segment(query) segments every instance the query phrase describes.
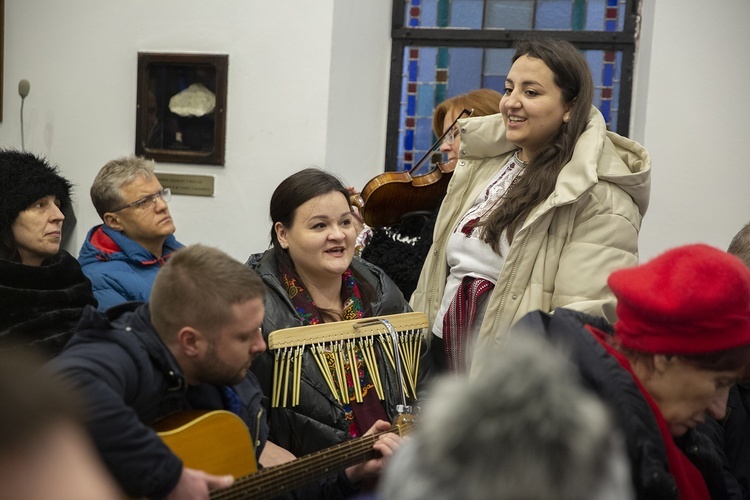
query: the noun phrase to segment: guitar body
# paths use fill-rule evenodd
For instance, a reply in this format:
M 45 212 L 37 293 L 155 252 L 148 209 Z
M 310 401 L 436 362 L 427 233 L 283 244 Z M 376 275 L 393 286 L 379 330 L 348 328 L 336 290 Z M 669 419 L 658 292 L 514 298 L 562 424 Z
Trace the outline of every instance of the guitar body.
M 243 421 L 233 413 L 221 410 L 207 412 L 193 411 L 179 413 L 161 420 L 154 425 L 155 430 L 168 447 L 183 460 L 185 466 L 218 475 L 231 474 L 235 477 L 235 483 L 229 488 L 211 492 L 211 498 L 252 498 L 256 500 L 271 499 L 356 464 L 376 456 L 373 446 L 379 435 L 390 431 L 403 436 L 407 434 L 416 423 L 412 415 L 400 415 L 391 429 L 376 434 L 361 436 L 281 465 L 265 468 L 258 471 L 252 439 Z
M 252 439 L 244 422 L 236 415 L 227 411 L 219 410 L 210 412 L 194 411 L 183 412 L 162 419 L 154 427 L 160 437 L 175 454 L 183 460 L 184 466 L 217 475 L 232 474 L 236 479 L 258 471 Z

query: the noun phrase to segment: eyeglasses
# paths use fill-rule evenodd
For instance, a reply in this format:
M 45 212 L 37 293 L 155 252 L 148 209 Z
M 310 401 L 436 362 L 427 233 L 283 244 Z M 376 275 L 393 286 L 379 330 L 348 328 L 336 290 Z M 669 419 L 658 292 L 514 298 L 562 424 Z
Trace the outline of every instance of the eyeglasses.
M 131 207 L 145 209 L 150 208 L 151 205 L 156 203 L 157 199 L 161 198 L 167 204 L 171 199 L 171 188 L 166 188 L 162 190 L 150 195 L 145 196 L 133 202 L 110 211 L 112 213 L 120 211 Z
M 447 143 L 448 144 L 453 144 L 457 138 L 458 138 L 460 133 L 457 127 L 454 126 L 448 131 L 443 140 L 443 142 Z

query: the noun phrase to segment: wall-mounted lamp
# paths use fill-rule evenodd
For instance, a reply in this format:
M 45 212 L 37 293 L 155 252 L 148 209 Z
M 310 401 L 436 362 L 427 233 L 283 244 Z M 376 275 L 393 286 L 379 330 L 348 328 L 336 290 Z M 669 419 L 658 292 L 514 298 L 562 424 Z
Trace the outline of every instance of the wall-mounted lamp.
M 21 140 L 22 150 L 26 151 L 25 150 L 24 137 L 23 112 L 24 102 L 30 91 L 30 83 L 27 79 L 23 79 L 19 81 L 18 87 L 18 91 L 21 98 L 22 99 L 20 111 L 21 136 Z

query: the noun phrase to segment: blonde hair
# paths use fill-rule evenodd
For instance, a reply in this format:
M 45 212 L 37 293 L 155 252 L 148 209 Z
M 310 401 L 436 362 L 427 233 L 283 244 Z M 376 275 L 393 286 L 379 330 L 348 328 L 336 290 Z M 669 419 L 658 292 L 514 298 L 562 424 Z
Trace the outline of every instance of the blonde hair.
M 454 111 L 456 115 L 464 109 L 474 110 L 471 116 L 484 116 L 499 113 L 499 104 L 502 97 L 501 93 L 492 89 L 485 88 L 458 95 L 443 101 L 436 107 L 433 113 L 433 119 L 432 123 L 433 131 L 437 137 L 443 134 L 443 129 L 445 118 L 450 111 Z
M 265 295 L 265 285 L 255 271 L 216 248 L 196 244 L 180 249 L 171 255 L 167 263 L 158 273 L 154 283 L 150 300 L 150 311 L 152 323 L 161 337 L 166 340 L 171 339 L 184 325 L 207 331 L 218 328 L 226 322 L 230 316 L 230 310 L 233 305 L 257 298 L 263 299 Z

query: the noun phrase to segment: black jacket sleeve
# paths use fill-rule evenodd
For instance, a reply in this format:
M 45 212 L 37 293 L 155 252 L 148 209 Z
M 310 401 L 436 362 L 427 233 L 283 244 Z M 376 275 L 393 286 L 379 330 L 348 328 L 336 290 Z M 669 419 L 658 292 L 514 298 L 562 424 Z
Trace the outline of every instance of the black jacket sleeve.
M 55 360 L 51 366 L 52 370 L 58 373 L 83 396 L 86 407 L 86 425 L 104 462 L 128 495 L 135 497 L 164 497 L 176 486 L 182 472 L 182 461 L 174 455 L 153 430 L 142 422 L 138 415 L 125 401 L 136 396 L 133 392 L 137 391 L 139 370 L 134 363 L 125 370 L 129 358 L 115 354 L 101 352 L 105 346 L 98 344 L 98 351 L 90 356 L 79 356 Z M 113 355 L 118 359 L 118 363 L 108 363 L 103 360 L 111 360 Z

